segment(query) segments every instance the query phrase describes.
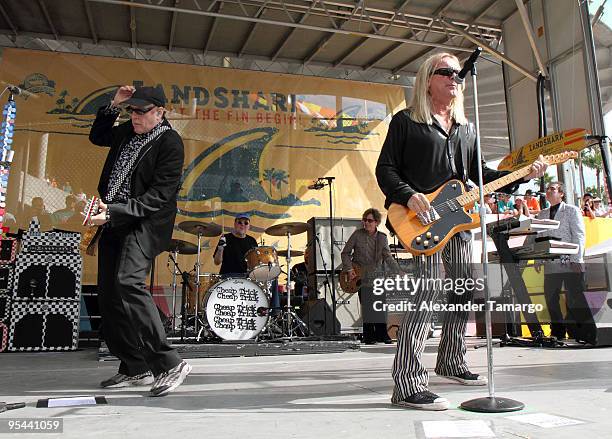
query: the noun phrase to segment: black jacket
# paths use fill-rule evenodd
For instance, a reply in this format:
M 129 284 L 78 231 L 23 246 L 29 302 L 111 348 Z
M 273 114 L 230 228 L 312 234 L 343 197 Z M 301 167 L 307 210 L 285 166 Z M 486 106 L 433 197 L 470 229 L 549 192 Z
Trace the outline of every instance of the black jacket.
M 182 140 L 175 130 L 167 130 L 156 139 L 142 148 L 131 176 L 130 196 L 127 203 L 110 204 L 111 219 L 110 226 L 116 233 L 123 235 L 130 233 L 135 233 L 137 240 L 146 256 L 153 258 L 169 246 L 177 210 L 177 193 L 179 188 L 184 159 L 184 148 Z M 100 108 L 90 132 L 89 139 L 95 145 L 111 147 L 103 168 L 98 187 L 101 198 L 105 197 L 108 186 L 108 181 L 115 162 L 119 156 L 120 148 L 135 135 L 131 121 L 113 127 L 117 117 Z
M 386 197 L 385 205 L 387 209 L 391 203 L 397 203 L 405 206 L 412 195 L 416 193 L 431 193 L 451 178 L 457 178 L 466 182 L 468 178 L 476 183 L 478 179 L 476 149 L 476 134 L 473 124 L 463 125 L 455 124 L 448 135 L 435 119 L 432 125 L 417 123 L 410 118 L 406 109 L 395 114 L 391 121 L 389 128 L 376 168 L 376 176 L 379 185 Z M 498 171 L 488 168 L 483 162 L 483 179 L 486 184 L 509 173 L 508 171 Z M 502 191 L 513 191 L 517 184 L 504 187 Z M 453 170 L 451 159 L 455 166 Z

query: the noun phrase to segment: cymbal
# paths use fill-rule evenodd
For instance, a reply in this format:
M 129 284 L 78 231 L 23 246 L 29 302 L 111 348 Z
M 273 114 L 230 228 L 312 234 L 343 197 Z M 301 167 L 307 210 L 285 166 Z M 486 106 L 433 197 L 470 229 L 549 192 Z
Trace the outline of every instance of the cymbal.
M 198 221 L 184 221 L 178 224 L 178 228 L 183 231 L 190 234 L 196 235 L 200 234 L 201 236 L 208 237 L 212 237 L 219 236 L 222 232 L 221 227 L 215 224 L 211 223 L 206 223 Z
M 307 231 L 308 225 L 307 223 L 299 222 L 289 222 L 275 225 L 267 228 L 265 231 L 266 234 L 274 236 L 283 236 L 288 234 L 286 233 L 290 233 L 293 235 L 301 234 Z
M 304 251 L 298 250 L 293 250 L 292 248 L 291 252 L 291 256 L 294 257 L 298 256 L 302 256 L 304 255 Z M 283 250 L 277 250 L 277 255 L 283 257 L 287 257 L 288 253 L 289 252 L 285 249 Z
M 197 254 L 197 245 L 183 240 L 177 239 L 172 239 L 170 244 L 166 250 L 170 252 L 177 252 L 184 255 L 190 255 Z

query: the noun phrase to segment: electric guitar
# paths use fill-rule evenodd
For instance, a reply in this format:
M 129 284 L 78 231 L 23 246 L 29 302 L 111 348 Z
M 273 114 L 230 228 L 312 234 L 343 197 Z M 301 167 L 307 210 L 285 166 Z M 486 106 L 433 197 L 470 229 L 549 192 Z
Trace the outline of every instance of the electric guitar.
M 95 246 L 96 242 L 95 240 L 98 234 L 98 226 L 93 226 L 89 225 L 90 218 L 98 213 L 100 200 L 97 196 L 93 196 L 87 203 L 82 213 L 84 217 L 82 225 L 86 227 L 86 228 L 81 237 L 80 249 L 88 255 L 95 255 Z
M 478 213 L 472 213 L 468 212 L 480 198 L 479 188 L 467 192 L 463 183 L 459 180 L 453 179 L 445 183 L 435 191 L 425 195 L 431 205 L 428 211 L 416 214 L 407 207 L 394 203 L 388 208 L 388 218 L 401 243 L 406 250 L 415 255 L 431 255 L 441 250 L 449 239 L 455 234 L 460 231 L 476 228 L 480 225 L 480 217 Z M 531 164 L 484 185 L 484 194 L 491 193 L 524 177 L 531 173 Z M 574 151 L 545 156 L 544 161 L 549 165 L 558 164 L 577 157 L 578 153 Z
M 361 267 L 357 264 L 353 263 L 352 266 L 355 272 L 356 276 L 353 280 L 349 280 L 348 271 L 342 271 L 339 277 L 339 282 L 342 289 L 345 293 L 353 294 L 358 291 L 361 285 L 362 271 Z

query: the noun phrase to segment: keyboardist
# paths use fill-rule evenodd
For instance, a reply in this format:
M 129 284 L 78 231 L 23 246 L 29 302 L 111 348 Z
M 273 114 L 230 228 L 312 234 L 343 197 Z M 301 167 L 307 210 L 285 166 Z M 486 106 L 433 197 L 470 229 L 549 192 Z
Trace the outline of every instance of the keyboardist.
M 558 259 L 544 262 L 544 293 L 551 320 L 551 335 L 560 340 L 566 339 L 566 332 L 578 341 L 594 343 L 596 331 L 591 312 L 584 294 L 585 282 L 585 270 L 583 257 L 585 242 L 585 228 L 580 209 L 563 201 L 565 197 L 563 184 L 559 182 L 554 182 L 549 184 L 546 190 L 546 198 L 551 205 L 539 213 L 537 217 L 541 219 L 553 219 L 559 221 L 559 228 L 541 233 L 539 237 L 550 236 L 561 241 L 571 242 L 579 245 L 579 252 L 574 255 L 563 255 Z M 566 295 L 567 312 L 564 318 L 559 302 L 562 286 L 566 287 Z

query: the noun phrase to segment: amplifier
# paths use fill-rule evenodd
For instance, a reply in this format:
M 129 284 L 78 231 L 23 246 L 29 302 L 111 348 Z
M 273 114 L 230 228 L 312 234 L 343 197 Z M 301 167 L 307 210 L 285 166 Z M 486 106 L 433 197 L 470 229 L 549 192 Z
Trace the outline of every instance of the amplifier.
M 0 264 L 10 264 L 14 262 L 16 257 L 17 251 L 17 247 L 18 241 L 14 238 L 10 237 L 0 238 Z
M 78 345 L 79 327 L 79 302 L 41 301 L 13 301 L 11 308 L 12 312 L 9 334 L 8 351 L 61 351 L 76 350 Z
M 28 231 L 24 234 L 21 249 L 21 253 L 70 253 L 79 254 L 80 234 L 75 232 L 40 232 L 40 226 L 37 218 L 33 218 L 30 224 Z
M 65 300 L 80 301 L 81 283 L 82 261 L 80 254 L 64 253 L 60 254 L 20 253 L 17 258 L 15 276 L 14 300 Z
M 13 283 L 13 279 L 14 267 L 11 265 L 6 265 L 4 266 L 0 265 L 0 294 L 12 294 Z
M 5 324 L 0 322 L 0 352 L 3 352 L 7 349 L 8 345 L 8 328 Z
M 315 257 L 313 258 L 314 266 L 312 270 L 323 274 L 325 270 L 331 271 L 331 238 L 329 217 L 313 217 L 308 220 L 307 239 L 309 243 L 313 243 L 312 253 Z M 354 231 L 362 227 L 361 219 L 351 218 L 334 218 L 332 222 L 333 226 L 334 244 L 333 249 L 335 269 L 338 271 L 342 269 L 341 253 L 347 241 Z
M 363 324 L 361 310 L 361 304 L 357 293 L 351 294 L 344 292 L 339 284 L 338 276 L 335 276 L 336 296 L 336 316 L 337 320 L 340 325 L 340 333 L 344 334 L 355 333 L 363 333 Z M 309 299 L 323 299 L 331 311 L 333 308 L 331 286 L 327 285 L 326 276 L 322 274 L 315 275 L 309 275 L 309 292 L 316 292 L 316 296 L 312 293 Z
M 10 319 L 10 310 L 11 298 L 10 296 L 5 294 L 1 294 L 0 297 L 0 322 L 8 322 Z

